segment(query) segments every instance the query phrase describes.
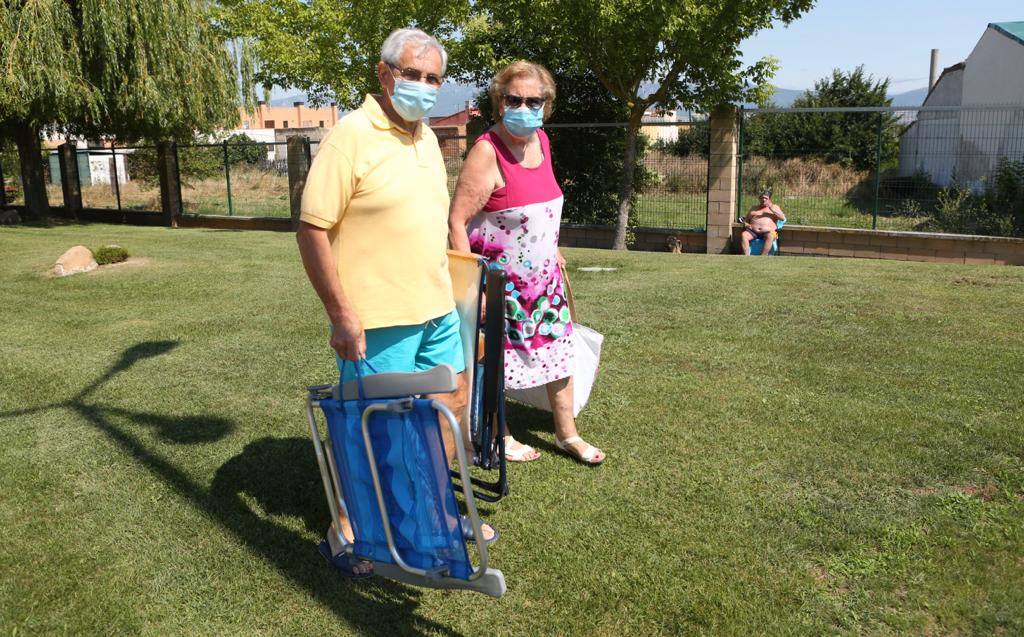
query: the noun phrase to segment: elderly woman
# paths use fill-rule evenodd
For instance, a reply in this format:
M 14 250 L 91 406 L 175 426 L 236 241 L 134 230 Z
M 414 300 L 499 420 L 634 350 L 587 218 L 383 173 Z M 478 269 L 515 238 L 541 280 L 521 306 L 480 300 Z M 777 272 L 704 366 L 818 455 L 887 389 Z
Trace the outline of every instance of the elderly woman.
M 577 433 L 573 411 L 574 335 L 559 265 L 565 264 L 557 246 L 563 196 L 553 172 L 548 138 L 541 127 L 552 111 L 555 89 L 553 78 L 543 66 L 518 60 L 498 73 L 489 89 L 496 124 L 480 136 L 465 160 L 453 199 L 448 223 L 452 249 L 475 252 L 502 266 L 507 274 L 506 301 L 505 377 L 507 386 L 515 389 L 545 385 L 553 412 L 557 446 L 584 464 L 598 465 L 606 458 L 604 453 L 583 440 Z M 506 441 L 506 459 L 513 461 L 537 460 L 539 452 L 508 437 Z

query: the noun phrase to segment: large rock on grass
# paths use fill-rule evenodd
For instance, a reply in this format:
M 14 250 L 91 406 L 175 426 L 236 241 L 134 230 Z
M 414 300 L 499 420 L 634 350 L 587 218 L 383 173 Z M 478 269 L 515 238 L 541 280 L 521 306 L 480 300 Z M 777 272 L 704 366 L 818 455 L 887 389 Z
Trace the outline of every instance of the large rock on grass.
M 57 261 L 53 269 L 54 275 L 60 277 L 82 272 L 87 272 L 95 269 L 99 266 L 93 257 L 92 252 L 85 246 L 79 245 L 71 248 L 64 253 Z

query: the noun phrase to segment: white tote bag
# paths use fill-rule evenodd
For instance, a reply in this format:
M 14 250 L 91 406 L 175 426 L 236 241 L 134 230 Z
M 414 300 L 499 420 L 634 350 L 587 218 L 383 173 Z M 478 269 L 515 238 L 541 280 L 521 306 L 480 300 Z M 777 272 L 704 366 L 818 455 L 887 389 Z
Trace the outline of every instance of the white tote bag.
M 603 340 L 603 335 L 592 329 L 578 323 L 572 293 L 566 273 L 562 268 L 563 285 L 573 324 L 572 336 L 574 347 L 575 369 L 573 376 L 573 413 L 576 417 L 587 403 L 598 371 Z M 545 386 L 541 385 L 524 389 L 506 389 L 506 395 L 522 403 L 547 411 L 552 411 Z

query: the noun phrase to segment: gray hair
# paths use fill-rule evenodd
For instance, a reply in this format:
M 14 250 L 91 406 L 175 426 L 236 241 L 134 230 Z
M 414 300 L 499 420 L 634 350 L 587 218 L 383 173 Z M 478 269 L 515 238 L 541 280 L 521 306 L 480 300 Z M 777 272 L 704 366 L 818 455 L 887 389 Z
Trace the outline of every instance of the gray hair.
M 395 30 L 387 37 L 382 46 L 381 53 L 381 60 L 389 65 L 398 66 L 402 55 L 407 47 L 413 47 L 418 57 L 432 49 L 437 51 L 441 58 L 442 64 L 442 75 L 446 72 L 448 54 L 444 48 L 435 38 L 421 30 L 413 28 L 401 28 Z

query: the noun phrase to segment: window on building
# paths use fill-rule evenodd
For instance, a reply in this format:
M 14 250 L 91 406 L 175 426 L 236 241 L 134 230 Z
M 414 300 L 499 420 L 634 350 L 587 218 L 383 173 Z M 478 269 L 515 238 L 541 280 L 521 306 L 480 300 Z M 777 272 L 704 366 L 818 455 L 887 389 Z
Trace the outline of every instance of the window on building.
M 271 129 L 275 128 L 275 121 L 273 120 L 266 120 L 264 123 L 264 127 L 267 128 Z
M 325 124 L 324 120 L 320 120 L 319 123 L 319 127 L 322 128 L 323 128 Z
M 245 129 L 249 129 L 250 125 L 250 122 L 247 120 L 243 122 L 243 128 Z
M 284 121 L 283 122 L 282 127 L 286 129 L 288 128 L 288 121 L 286 120 Z

